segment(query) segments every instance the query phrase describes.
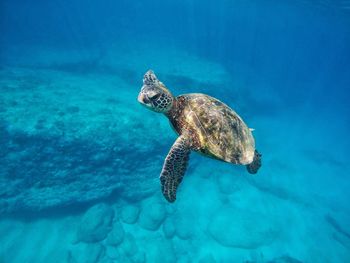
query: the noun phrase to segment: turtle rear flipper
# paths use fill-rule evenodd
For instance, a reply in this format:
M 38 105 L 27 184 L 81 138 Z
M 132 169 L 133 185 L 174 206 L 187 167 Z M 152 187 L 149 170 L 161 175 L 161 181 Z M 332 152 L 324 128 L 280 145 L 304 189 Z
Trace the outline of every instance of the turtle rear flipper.
M 246 165 L 248 172 L 252 174 L 256 174 L 259 169 L 261 166 L 261 156 L 262 156 L 256 149 L 255 151 L 253 161 L 253 162 L 247 165 Z
M 180 135 L 175 142 L 171 148 L 165 160 L 162 171 L 160 177 L 162 192 L 165 198 L 170 202 L 174 202 L 176 199 L 176 193 L 178 185 L 180 184 L 184 175 L 186 171 L 187 166 L 191 149 L 189 145 L 188 140 L 184 135 Z

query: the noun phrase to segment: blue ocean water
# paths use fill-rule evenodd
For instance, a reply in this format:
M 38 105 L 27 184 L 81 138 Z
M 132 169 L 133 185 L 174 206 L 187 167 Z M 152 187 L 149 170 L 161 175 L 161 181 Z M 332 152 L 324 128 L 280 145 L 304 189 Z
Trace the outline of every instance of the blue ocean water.
M 348 133 L 350 126 L 350 2 L 346 0 L 328 1 L 223 0 L 219 1 L 197 0 L 102 1 L 62 0 L 1 0 L 0 5 L 0 263 L 35 262 L 202 262 L 350 262 L 350 169 L 347 163 L 347 152 L 350 147 Z M 253 130 L 257 148 L 262 154 L 262 167 L 256 175 L 249 174 L 244 167 L 221 162 L 192 153 L 186 174 L 178 190 L 176 203 L 168 203 L 161 194 L 159 176 L 165 157 L 177 137 L 164 115 L 146 110 L 137 101 L 144 73 L 151 68 L 174 95 L 189 93 L 204 93 L 219 99 L 235 110 Z

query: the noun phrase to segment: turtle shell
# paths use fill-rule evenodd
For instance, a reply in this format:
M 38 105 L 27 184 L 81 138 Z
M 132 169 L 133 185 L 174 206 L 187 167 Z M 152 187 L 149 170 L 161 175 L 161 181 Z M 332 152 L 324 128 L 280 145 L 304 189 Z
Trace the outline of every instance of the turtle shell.
M 236 112 L 220 101 L 205 94 L 194 93 L 179 96 L 177 101 L 180 101 L 182 105 L 178 105 L 182 108 L 180 119 L 180 123 L 177 123 L 179 134 L 189 130 L 199 142 L 199 146 L 197 151 L 207 156 L 217 159 L 236 164 L 248 164 L 253 161 L 255 148 L 255 143 L 251 131 Z

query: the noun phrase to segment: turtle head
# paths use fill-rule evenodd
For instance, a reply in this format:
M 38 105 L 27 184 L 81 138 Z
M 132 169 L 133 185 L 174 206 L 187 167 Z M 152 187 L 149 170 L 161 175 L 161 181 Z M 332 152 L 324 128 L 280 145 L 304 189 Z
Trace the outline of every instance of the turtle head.
M 173 96 L 163 83 L 159 81 L 153 71 L 150 70 L 145 73 L 143 80 L 143 85 L 140 92 L 138 96 L 138 100 L 141 104 L 154 111 L 164 113 L 168 112 L 171 108 L 173 104 L 174 100 Z

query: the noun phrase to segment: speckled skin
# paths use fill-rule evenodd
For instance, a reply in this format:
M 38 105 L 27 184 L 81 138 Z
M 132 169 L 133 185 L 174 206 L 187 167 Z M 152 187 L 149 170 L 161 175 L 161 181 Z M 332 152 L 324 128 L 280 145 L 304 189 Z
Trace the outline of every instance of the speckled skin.
M 184 134 L 191 139 L 191 149 L 209 157 L 235 164 L 239 164 L 246 165 L 252 163 L 254 158 L 255 144 L 251 131 L 239 116 L 230 108 L 219 100 L 204 94 L 196 93 L 177 96 L 172 107 L 166 114 L 175 131 L 180 135 Z

